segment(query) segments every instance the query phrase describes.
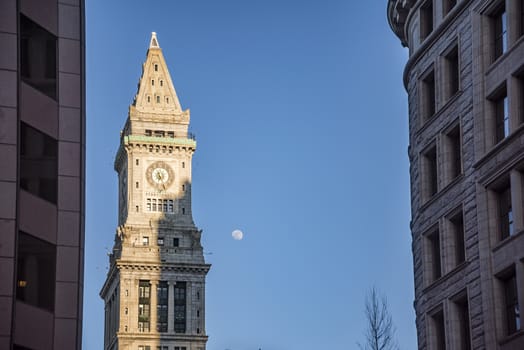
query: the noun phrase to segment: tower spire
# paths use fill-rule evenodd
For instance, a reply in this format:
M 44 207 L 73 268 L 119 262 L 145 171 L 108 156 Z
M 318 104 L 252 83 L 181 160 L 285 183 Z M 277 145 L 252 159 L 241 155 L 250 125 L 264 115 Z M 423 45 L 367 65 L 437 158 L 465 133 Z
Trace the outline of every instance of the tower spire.
M 189 124 L 189 112 L 182 109 L 161 49 L 158 40 L 156 32 L 152 32 L 146 59 L 142 68 L 142 74 L 138 85 L 138 89 L 131 107 L 138 113 L 146 114 L 151 117 L 157 116 L 158 118 L 177 115 L 181 118 L 176 118 L 183 124 Z
M 160 48 L 159 43 L 158 45 L 158 40 L 156 36 L 156 32 L 152 32 L 151 34 L 152 34 L 151 36 L 149 48 Z

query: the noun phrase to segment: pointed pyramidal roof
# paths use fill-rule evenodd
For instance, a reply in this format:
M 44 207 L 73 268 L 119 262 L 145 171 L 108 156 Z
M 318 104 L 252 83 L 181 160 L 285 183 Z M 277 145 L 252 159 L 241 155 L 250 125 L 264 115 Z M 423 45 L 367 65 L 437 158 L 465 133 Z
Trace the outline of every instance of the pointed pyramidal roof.
M 155 115 L 174 115 L 187 114 L 182 109 L 173 84 L 161 49 L 155 32 L 152 33 L 146 59 L 142 68 L 142 74 L 138 84 L 138 90 L 131 107 L 133 109 L 140 114 L 146 114 L 152 117 Z

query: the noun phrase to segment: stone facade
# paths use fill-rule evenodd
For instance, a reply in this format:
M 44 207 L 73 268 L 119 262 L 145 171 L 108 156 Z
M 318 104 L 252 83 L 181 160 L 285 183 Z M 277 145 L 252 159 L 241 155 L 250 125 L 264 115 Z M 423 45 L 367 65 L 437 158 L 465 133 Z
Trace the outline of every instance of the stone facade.
M 411 223 L 414 270 L 416 323 L 419 349 L 524 349 L 524 333 L 520 315 L 524 299 L 524 61 L 524 2 L 515 0 L 424 0 L 390 0 L 388 4 L 388 18 L 391 28 L 409 50 L 409 58 L 405 68 L 404 80 L 409 102 L 409 147 L 412 217 Z
M 129 114 L 121 135 L 121 143 L 115 159 L 115 167 L 119 180 L 119 225 L 117 229 L 107 279 L 100 293 L 105 302 L 105 349 L 138 350 L 205 350 L 207 339 L 205 328 L 205 277 L 210 267 L 204 260 L 203 251 L 200 241 L 201 232 L 193 222 L 191 208 L 191 163 L 196 144 L 194 137 L 188 133 L 190 117 L 189 110 L 182 110 L 155 33 L 153 33 L 135 98 L 129 109 Z

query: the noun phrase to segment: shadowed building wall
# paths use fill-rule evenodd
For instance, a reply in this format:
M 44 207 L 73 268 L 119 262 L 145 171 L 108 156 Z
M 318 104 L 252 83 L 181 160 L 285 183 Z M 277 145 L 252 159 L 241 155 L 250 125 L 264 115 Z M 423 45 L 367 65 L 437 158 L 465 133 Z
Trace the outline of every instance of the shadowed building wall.
M 389 0 L 388 5 L 388 18 L 391 28 L 409 50 L 409 58 L 404 71 L 404 81 L 409 103 L 409 147 L 412 217 L 411 224 L 414 270 L 416 323 L 419 349 L 524 349 L 524 332 L 520 313 L 524 300 L 524 58 L 524 2 L 520 0 Z
M 85 144 L 84 1 L 78 0 L 17 0 L 0 0 L 0 314 L 0 349 L 81 349 L 84 243 L 84 214 Z

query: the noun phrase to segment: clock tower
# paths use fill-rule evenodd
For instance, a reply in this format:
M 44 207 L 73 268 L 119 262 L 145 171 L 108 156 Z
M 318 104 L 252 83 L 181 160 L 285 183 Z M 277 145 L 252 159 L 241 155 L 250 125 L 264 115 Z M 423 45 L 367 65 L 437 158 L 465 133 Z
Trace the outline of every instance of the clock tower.
M 211 266 L 205 263 L 201 241 L 201 231 L 194 225 L 191 208 L 191 179 L 192 157 L 196 147 L 195 137 L 188 132 L 191 112 L 182 109 L 155 33 L 152 34 L 136 96 L 129 108 L 128 117 L 120 136 L 120 146 L 116 155 L 114 166 L 118 174 L 119 192 L 119 217 L 107 277 L 100 294 L 105 303 L 104 350 L 205 350 L 207 339 L 205 328 L 205 277 Z

